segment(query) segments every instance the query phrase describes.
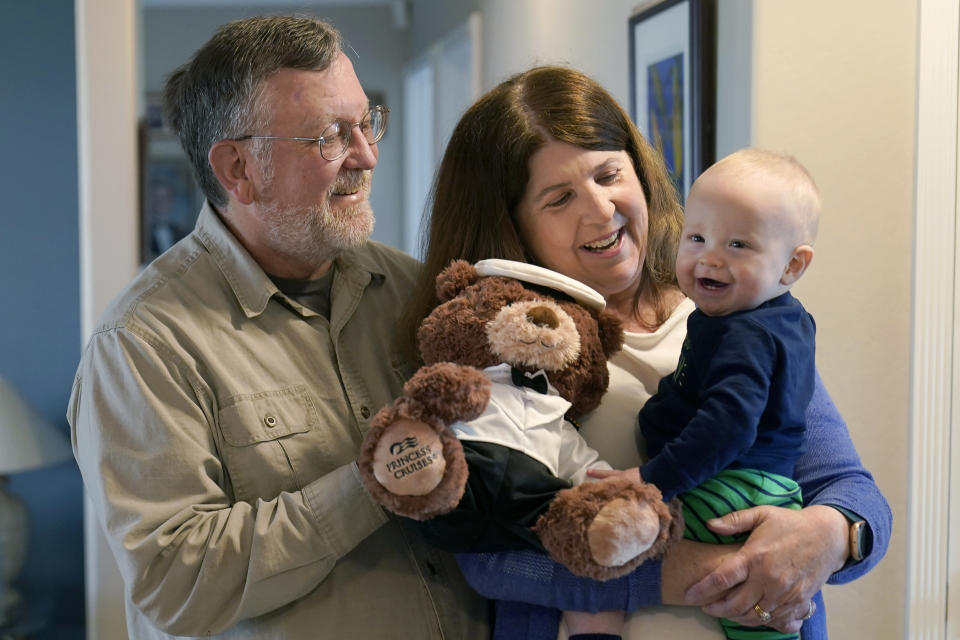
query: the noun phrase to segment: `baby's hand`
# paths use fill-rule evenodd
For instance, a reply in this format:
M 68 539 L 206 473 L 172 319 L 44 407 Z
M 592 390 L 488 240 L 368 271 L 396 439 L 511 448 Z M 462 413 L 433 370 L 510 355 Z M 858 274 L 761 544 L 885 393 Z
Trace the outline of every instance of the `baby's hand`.
M 590 469 L 587 470 L 587 477 L 594 479 L 601 479 L 613 477 L 624 477 L 636 482 L 644 482 L 637 467 L 625 470 Z

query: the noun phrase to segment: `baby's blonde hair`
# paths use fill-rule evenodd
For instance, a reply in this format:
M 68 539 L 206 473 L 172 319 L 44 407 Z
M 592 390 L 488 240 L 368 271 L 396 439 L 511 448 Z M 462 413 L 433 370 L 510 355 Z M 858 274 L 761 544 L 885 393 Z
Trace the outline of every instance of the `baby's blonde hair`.
M 801 244 L 813 245 L 817 235 L 819 218 L 822 206 L 822 202 L 819 190 L 811 174 L 796 158 L 790 155 L 757 148 L 743 148 L 723 158 L 711 167 L 729 174 L 733 177 L 757 176 L 778 179 L 789 187 L 787 205 L 792 207 L 792 212 L 796 215 L 798 223 L 799 240 Z

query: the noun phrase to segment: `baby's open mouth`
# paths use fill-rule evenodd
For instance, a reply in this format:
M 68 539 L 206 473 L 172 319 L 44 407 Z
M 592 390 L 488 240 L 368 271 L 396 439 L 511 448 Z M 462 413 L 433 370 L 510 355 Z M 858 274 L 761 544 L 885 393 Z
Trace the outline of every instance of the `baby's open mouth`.
M 623 226 L 621 228 L 607 236 L 581 246 L 588 251 L 598 252 L 602 252 L 612 248 L 621 240 L 624 230 Z
M 722 282 L 707 278 L 699 278 L 698 281 L 701 286 L 707 289 L 714 290 L 719 290 L 729 285 Z

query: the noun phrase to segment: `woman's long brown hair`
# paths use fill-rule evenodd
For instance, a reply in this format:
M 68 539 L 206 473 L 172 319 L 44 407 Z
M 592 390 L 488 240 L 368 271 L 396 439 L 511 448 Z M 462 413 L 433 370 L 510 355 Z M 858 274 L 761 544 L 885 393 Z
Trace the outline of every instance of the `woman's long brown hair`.
M 434 285 L 436 275 L 455 258 L 475 262 L 488 257 L 533 262 L 518 232 L 515 213 L 529 180 L 529 159 L 551 139 L 591 150 L 625 150 L 630 156 L 646 197 L 649 221 L 646 255 L 640 285 L 635 293 L 636 320 L 652 328 L 662 323 L 669 314 L 664 295 L 675 285 L 674 261 L 682 220 L 681 206 L 660 154 L 647 143 L 623 109 L 597 82 L 580 72 L 563 66 L 537 67 L 510 77 L 477 101 L 465 112 L 452 134 L 435 179 L 430 219 L 421 242 L 425 242 L 425 260 L 418 287 L 402 327 L 410 350 L 415 348 L 415 329 L 437 303 Z M 654 312 L 655 324 L 640 317 L 639 308 L 642 299 Z

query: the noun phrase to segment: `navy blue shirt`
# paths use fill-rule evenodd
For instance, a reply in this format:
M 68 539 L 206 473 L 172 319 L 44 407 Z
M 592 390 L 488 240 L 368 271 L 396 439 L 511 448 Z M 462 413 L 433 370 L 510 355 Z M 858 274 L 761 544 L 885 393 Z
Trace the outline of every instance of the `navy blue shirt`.
M 815 322 L 789 291 L 753 309 L 722 316 L 707 316 L 698 309 L 688 317 L 687 334 L 676 371 L 660 380 L 657 393 L 640 409 L 639 425 L 650 460 L 639 468 L 643 479 L 656 485 L 667 500 L 702 483 L 726 468 L 752 468 L 791 477 L 804 443 L 805 413 L 813 392 L 815 376 Z

